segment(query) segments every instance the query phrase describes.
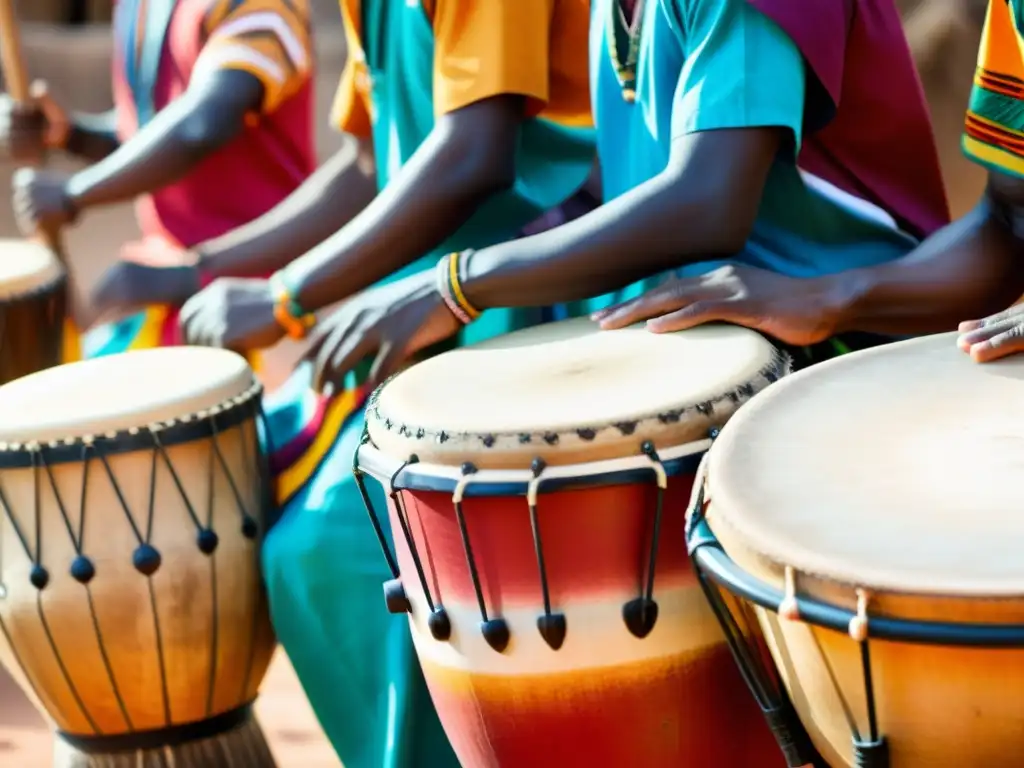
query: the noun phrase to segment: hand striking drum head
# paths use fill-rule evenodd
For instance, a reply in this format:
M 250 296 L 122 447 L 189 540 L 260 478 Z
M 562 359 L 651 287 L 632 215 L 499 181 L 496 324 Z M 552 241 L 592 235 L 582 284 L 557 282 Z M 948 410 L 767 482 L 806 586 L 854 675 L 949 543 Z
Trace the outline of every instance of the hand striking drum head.
M 551 465 L 636 456 L 640 444 L 649 439 L 659 446 L 674 446 L 705 438 L 710 427 L 724 424 L 740 404 L 786 372 L 787 360 L 760 335 L 725 326 L 705 326 L 682 333 L 657 335 L 638 327 L 607 333 L 583 318 L 525 330 L 427 360 L 393 379 L 375 395 L 369 406 L 369 432 L 376 446 L 394 456 L 416 455 L 421 461 L 455 465 L 471 459 L 478 468 L 527 467 L 538 456 Z
M 270 766 L 273 760 L 249 709 L 275 647 L 258 568 L 258 549 L 266 518 L 267 476 L 255 429 L 260 390 L 246 361 L 233 353 L 199 348 L 171 348 L 129 353 L 52 368 L 0 387 L 0 659 L 59 728 L 57 767 L 122 766 Z
M 653 768 L 743 766 L 774 768 L 782 763 L 753 701 L 749 698 L 689 564 L 683 528 L 692 478 L 712 427 L 723 424 L 748 399 L 788 371 L 788 361 L 757 333 L 734 327 L 705 327 L 677 334 L 655 335 L 641 328 L 604 332 L 584 319 L 543 326 L 441 355 L 398 375 L 379 389 L 368 412 L 369 442 L 359 450 L 361 466 L 393 490 L 390 517 L 397 553 L 396 579 L 385 588 L 391 610 L 410 610 L 412 634 L 438 711 L 462 763 L 475 768 L 551 768 L 598 765 Z
M 1024 704 L 1019 694 L 1024 687 L 1024 482 L 1024 357 L 979 366 L 956 347 L 954 334 L 912 340 L 840 358 L 791 376 L 750 403 L 724 428 L 707 461 L 706 521 L 717 542 L 704 537 L 698 557 L 727 589 L 756 601 L 760 626 L 792 700 L 816 747 L 831 766 L 1018 766 L 1024 753 Z

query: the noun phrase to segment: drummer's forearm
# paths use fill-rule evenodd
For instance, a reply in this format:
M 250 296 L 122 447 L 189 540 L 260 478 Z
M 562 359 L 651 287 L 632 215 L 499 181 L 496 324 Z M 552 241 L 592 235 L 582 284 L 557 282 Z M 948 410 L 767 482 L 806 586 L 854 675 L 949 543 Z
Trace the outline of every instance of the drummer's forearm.
M 1016 238 L 1007 226 L 993 218 L 988 202 L 983 202 L 978 208 L 929 238 L 906 257 L 890 263 L 819 279 L 824 293 L 837 297 L 836 332 L 857 331 L 894 335 L 912 335 L 956 330 L 961 321 L 987 316 L 1004 309 L 1024 295 L 1024 241 Z
M 161 111 L 136 135 L 103 160 L 74 175 L 69 182 L 68 191 L 74 207 L 82 209 L 127 201 L 140 195 L 152 192 L 185 176 L 209 155 L 229 142 L 244 130 L 246 115 L 259 109 L 263 96 L 263 86 L 255 76 L 243 71 L 223 71 L 192 88 Z
M 543 233 L 478 251 L 468 262 L 468 275 L 463 288 L 470 303 L 480 309 L 545 305 L 597 296 L 644 278 L 691 263 L 733 255 L 744 247 L 754 223 L 768 171 L 781 141 L 781 131 L 773 129 L 715 131 L 688 137 L 684 147 L 661 174 L 570 223 Z
M 196 247 L 204 271 L 211 276 L 255 277 L 268 274 L 280 269 L 328 238 L 355 217 L 371 202 L 377 191 L 371 143 L 348 139 L 342 148 L 329 159 L 292 194 L 268 213 L 227 234 Z
M 364 289 L 431 252 L 467 222 L 480 206 L 515 183 L 515 149 L 524 108 L 522 97 L 495 97 L 444 116 L 422 145 L 373 201 L 344 228 L 285 268 L 285 282 L 298 287 L 296 299 L 307 311 L 316 311 Z
M 70 131 L 65 149 L 69 154 L 92 162 L 96 162 L 103 159 L 115 151 L 120 145 L 116 128 L 116 113 L 114 109 L 104 113 L 97 114 L 75 113 L 72 118 Z

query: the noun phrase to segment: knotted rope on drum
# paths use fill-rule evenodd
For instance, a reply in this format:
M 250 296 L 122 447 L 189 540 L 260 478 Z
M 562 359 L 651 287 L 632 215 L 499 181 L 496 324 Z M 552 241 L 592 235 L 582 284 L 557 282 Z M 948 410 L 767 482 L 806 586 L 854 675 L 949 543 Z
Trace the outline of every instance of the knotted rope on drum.
M 717 542 L 704 525 L 706 507 L 710 501 L 706 496 L 707 465 L 710 454 L 706 452 L 697 470 L 686 521 L 686 534 L 689 550 L 697 580 L 723 631 L 727 645 L 744 681 L 758 705 L 786 761 L 789 768 L 826 768 L 812 746 L 785 690 L 766 662 L 766 650 L 753 647 L 751 638 L 756 637 L 757 622 L 749 607 L 737 600 L 730 604 L 696 561 L 695 554 L 702 546 L 717 546 Z M 711 428 L 709 437 L 713 442 L 719 435 L 719 428 Z
M 387 493 L 394 507 L 396 517 L 416 572 L 429 612 L 427 624 L 432 637 L 439 642 L 449 641 L 451 634 L 451 620 L 439 601 L 435 603 L 428 584 L 418 547 L 414 538 L 404 501 L 398 485 L 398 478 L 407 467 L 420 461 L 415 454 L 396 469 L 389 479 Z M 366 488 L 364 474 L 359 465 L 360 449 L 371 441 L 365 426 L 360 442 L 354 455 L 352 471 L 354 479 L 392 577 L 384 586 L 385 601 L 390 613 L 412 613 L 412 606 L 402 583 L 396 556 L 392 555 L 383 529 Z
M 481 616 L 480 630 L 487 644 L 500 653 L 507 648 L 510 638 L 510 632 L 507 622 L 502 618 L 493 618 L 489 617 L 467 527 L 463 510 L 463 500 L 465 491 L 478 469 L 471 463 L 467 462 L 461 465 L 461 476 L 453 492 L 453 503 L 470 575 Z
M 527 499 L 533 540 L 538 569 L 544 609 L 544 614 L 537 619 L 538 631 L 546 643 L 554 650 L 558 650 L 563 644 L 567 630 L 566 616 L 562 613 L 553 613 L 551 607 L 550 591 L 538 515 L 538 497 L 542 480 L 541 476 L 547 465 L 542 458 L 536 457 L 531 464 L 531 472 L 533 476 L 527 487 Z
M 651 537 L 646 561 L 645 580 L 640 596 L 626 603 L 622 610 L 624 622 L 631 633 L 638 638 L 645 638 L 653 629 L 658 619 L 658 605 L 653 596 L 658 550 L 663 514 L 664 495 L 667 488 L 667 474 L 653 443 L 646 440 L 641 447 L 642 452 L 651 462 L 657 488 L 656 505 Z
M 151 543 L 157 506 L 156 483 L 158 465 L 166 468 L 197 534 L 196 545 L 208 557 L 217 549 L 218 537 L 212 529 L 214 464 L 226 479 L 242 521 L 242 534 L 252 541 L 259 536 L 259 524 L 249 509 L 219 444 L 219 418 L 224 415 L 230 426 L 243 430 L 241 442 L 244 463 L 254 457 L 256 435 L 254 426 L 250 447 L 244 423 L 259 406 L 260 387 L 256 383 L 249 390 L 207 410 L 168 421 L 96 435 L 86 435 L 48 443 L 0 444 L 0 457 L 6 467 L 32 470 L 34 547 L 30 543 L 11 506 L 7 495 L 0 487 L 0 506 L 32 565 L 28 579 L 36 591 L 36 602 L 41 626 L 57 666 L 78 710 L 97 736 L 102 736 L 76 687 L 47 621 L 42 594 L 50 582 L 50 574 L 44 565 L 41 487 L 45 481 L 75 552 L 68 572 L 84 589 L 92 625 L 104 670 L 122 718 L 131 731 L 135 727 L 118 685 L 107 651 L 91 588 L 98 569 L 86 551 L 85 536 L 92 465 L 97 460 L 137 545 L 132 554 L 132 567 L 146 578 L 157 647 L 165 725 L 171 725 L 170 699 L 156 592 L 151 577 L 162 567 L 162 555 Z M 187 493 L 160 432 L 169 432 L 171 446 L 207 435 L 211 440 L 209 504 L 204 525 Z M 149 490 L 145 502 L 145 517 L 134 515 L 109 457 L 149 449 Z M 70 462 L 81 466 L 80 496 L 77 525 L 73 522 L 53 466 Z M 5 636 L 31 688 L 38 688 L 19 658 L 0 615 L 0 630 Z M 252 642 L 242 691 L 248 690 L 256 649 Z M 217 607 L 214 603 L 211 658 L 217 658 Z M 207 710 L 212 713 L 215 663 L 211 665 Z M 249 636 L 255 638 L 258 610 Z M 267 466 L 254 467 L 256 472 L 269 471 Z M 215 561 L 211 558 L 212 576 L 215 580 Z M 269 496 L 256 501 L 261 504 L 269 503 Z

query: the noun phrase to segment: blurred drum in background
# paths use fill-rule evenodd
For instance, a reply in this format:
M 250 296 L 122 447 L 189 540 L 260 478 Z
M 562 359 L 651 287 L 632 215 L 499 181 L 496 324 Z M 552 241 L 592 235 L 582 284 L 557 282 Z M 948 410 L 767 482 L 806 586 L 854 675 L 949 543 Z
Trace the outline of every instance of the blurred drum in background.
M 476 768 L 546 768 L 593 765 L 657 768 L 783 765 L 763 718 L 747 694 L 687 557 L 683 525 L 693 474 L 714 430 L 757 392 L 788 372 L 789 361 L 761 336 L 744 328 L 713 326 L 659 336 L 638 328 L 603 333 L 587 320 L 572 320 L 522 331 L 432 358 L 391 379 L 372 397 L 367 410 L 368 442 L 359 448 L 357 478 L 365 472 L 382 481 L 391 494 L 390 519 L 398 560 L 381 540 L 396 578 L 385 590 L 391 611 L 409 611 L 414 641 L 440 718 L 462 764 Z
M 136 352 L 56 367 L 0 387 L 0 659 L 58 729 L 56 768 L 172 768 L 263 768 L 274 763 L 250 709 L 275 647 L 257 556 L 267 522 L 270 483 L 256 428 L 261 390 L 244 358 L 221 350 L 180 347 Z
M 929 768 L 933 766 L 1019 767 L 1024 748 L 1024 588 L 1024 516 L 1024 489 L 1019 480 L 1024 448 L 1024 357 L 979 367 L 957 348 L 952 333 L 851 354 L 795 374 L 756 398 L 725 426 L 708 454 L 706 481 L 695 496 L 689 536 L 696 564 L 757 699 L 788 721 L 791 744 L 807 746 L 807 734 L 819 754 L 792 750 L 790 765 L 816 764 L 842 768 Z
M 63 355 L 64 329 L 67 300 L 67 274 L 58 256 L 41 243 L 33 240 L 0 240 L 0 384 L 59 364 Z

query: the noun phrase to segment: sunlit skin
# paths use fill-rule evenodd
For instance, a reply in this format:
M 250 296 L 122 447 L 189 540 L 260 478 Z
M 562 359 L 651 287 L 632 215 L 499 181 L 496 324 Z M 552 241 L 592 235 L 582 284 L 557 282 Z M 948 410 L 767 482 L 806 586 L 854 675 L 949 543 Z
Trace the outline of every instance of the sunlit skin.
M 74 221 L 80 213 L 92 208 L 128 201 L 181 179 L 211 154 L 230 142 L 245 129 L 247 115 L 259 109 L 264 97 L 264 86 L 256 76 L 242 70 L 216 70 L 196 74 L 185 93 L 171 103 L 129 141 L 120 144 L 115 133 L 115 114 L 68 116 L 39 83 L 34 89 L 35 102 L 27 107 L 17 105 L 5 98 L 0 104 L 0 142 L 14 160 L 28 161 L 50 150 L 62 150 L 95 163 L 74 174 L 34 168 L 23 168 L 14 175 L 14 209 L 22 231 L 55 230 Z M 194 263 L 170 269 L 121 259 L 104 274 L 97 287 L 97 308 L 102 311 L 116 305 L 123 308 L 155 303 L 177 304 L 199 289 L 199 279 Z
M 1024 350 L 1024 308 L 1015 306 L 977 321 L 958 322 L 965 316 L 985 316 L 1008 305 L 1024 294 L 1024 232 L 1017 222 L 1024 221 L 1024 180 L 994 171 L 990 173 L 987 194 L 973 211 L 930 237 L 907 256 L 895 262 L 811 280 L 798 280 L 748 267 L 730 267 L 697 278 L 674 280 L 629 302 L 604 310 L 593 317 L 607 330 L 642 321 L 654 332 L 673 332 L 711 321 L 725 321 L 754 328 L 790 344 L 812 344 L 844 331 L 864 331 L 897 336 L 959 330 L 958 345 L 977 362 L 987 362 Z

